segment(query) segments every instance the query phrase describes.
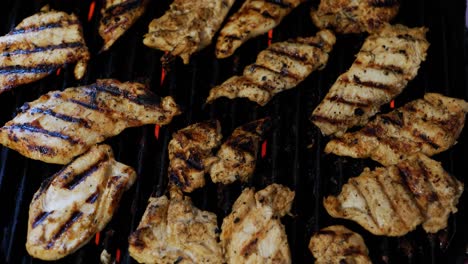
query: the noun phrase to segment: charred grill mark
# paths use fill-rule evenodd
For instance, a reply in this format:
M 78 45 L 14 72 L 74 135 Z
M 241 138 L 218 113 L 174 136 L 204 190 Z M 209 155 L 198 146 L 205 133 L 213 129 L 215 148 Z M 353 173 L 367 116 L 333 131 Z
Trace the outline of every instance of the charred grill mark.
M 263 84 L 256 83 L 250 80 L 244 76 L 243 75 L 243 80 L 249 85 L 255 86 L 256 87 L 261 90 L 268 92 L 270 95 L 272 91 L 275 90 L 275 87 L 272 86 L 265 83 Z M 266 100 L 269 100 L 270 96 L 269 98 Z
M 77 104 L 83 107 L 96 111 L 101 111 L 103 110 L 98 107 L 100 106 L 94 105 L 96 104 L 81 101 L 73 99 L 68 100 L 73 103 Z
M 404 125 L 403 113 L 402 113 L 398 111 L 396 112 L 385 115 L 382 115 L 379 117 L 382 121 L 384 125 L 388 124 L 392 124 L 399 127 L 403 127 Z
M 27 131 L 33 133 L 43 134 L 51 137 L 58 138 L 68 141 L 71 144 L 77 144 L 81 141 L 74 139 L 70 136 L 63 134 L 59 132 L 50 131 L 40 127 L 35 126 L 30 123 L 25 123 L 23 124 L 15 124 L 11 126 L 7 127 L 10 129 L 17 130 L 22 130 Z
M 84 214 L 80 211 L 77 211 L 73 212 L 69 219 L 65 222 L 58 231 L 58 232 L 54 234 L 50 242 L 47 244 L 46 249 L 49 249 L 53 247 L 55 243 L 55 241 L 61 237 L 75 222 L 79 220 L 79 218 Z
M 328 123 L 334 125 L 346 125 L 348 122 L 348 120 L 344 120 L 334 119 L 331 117 L 324 116 L 315 114 L 313 114 L 310 118 L 310 119 L 313 123 L 314 121 L 322 123 Z
M 249 9 L 255 12 L 260 14 L 261 15 L 265 18 L 275 20 L 275 21 L 279 18 L 272 16 L 274 15 L 272 15 L 266 10 L 262 11 L 262 10 L 258 8 L 250 7 Z
M 428 136 L 425 134 L 424 133 L 424 132 L 415 131 L 414 130 L 413 135 L 420 139 L 425 143 L 429 145 L 436 150 L 440 149 L 441 147 L 436 143 Z
M 249 243 L 242 248 L 240 252 L 242 256 L 243 256 L 246 258 L 252 254 L 252 253 L 256 251 L 258 241 L 258 237 L 255 237 L 253 240 L 249 241 Z M 258 234 L 255 235 L 258 236 Z
M 89 176 L 96 171 L 101 167 L 102 163 L 108 160 L 108 156 L 107 155 L 103 155 L 102 157 L 93 164 L 92 164 L 85 170 L 79 174 L 75 175 L 69 175 L 70 178 L 73 178 L 65 184 L 64 184 L 63 188 L 67 189 L 72 190 L 76 187 L 82 182 Z
M 255 145 L 252 139 L 251 138 L 247 138 L 245 141 L 242 137 L 237 137 L 233 138 L 227 142 L 226 141 L 226 145 L 231 147 L 232 148 L 240 151 L 241 152 L 247 153 L 255 157 L 255 155 L 254 155 L 256 151 Z
M 44 146 L 32 145 L 28 144 L 27 147 L 29 151 L 34 152 L 38 152 L 42 154 L 43 155 L 54 156 L 56 153 L 55 149 L 51 148 L 52 147 Z
M 174 264 L 178 264 L 183 261 L 184 258 L 181 256 L 179 256 L 174 262 Z
M 320 230 L 315 233 L 318 235 L 322 235 L 331 236 L 333 237 L 337 235 L 335 231 L 331 230 Z
M 26 33 L 42 31 L 42 30 L 56 28 L 62 28 L 68 26 L 75 25 L 79 25 L 79 21 L 77 20 L 64 20 L 66 21 L 62 21 L 54 22 L 42 25 L 31 25 L 33 26 L 23 28 L 15 29 L 8 33 L 8 35 L 24 34 Z
M 56 64 L 39 64 L 33 67 L 17 65 L 11 66 L 6 66 L 0 67 L 0 75 L 17 74 L 42 74 L 46 73 L 49 74 L 56 70 L 60 65 Z
M 428 200 L 427 201 L 431 203 L 439 201 L 440 199 L 438 195 L 434 189 L 430 180 L 431 176 L 430 173 L 421 160 L 418 160 L 418 166 L 420 170 L 424 180 L 427 184 L 431 191 L 430 194 L 429 194 L 424 197 Z
M 149 92 L 149 91 L 143 95 L 138 95 L 136 96 L 128 92 L 129 91 L 122 90 L 117 87 L 109 85 L 101 85 L 97 84 L 91 87 L 97 91 L 107 93 L 116 96 L 122 97 L 133 102 L 137 104 L 144 105 L 157 105 L 157 106 L 161 103 L 161 99 L 157 96 Z
M 353 106 L 367 108 L 369 105 L 370 104 L 366 102 L 360 103 L 362 102 L 356 102 L 350 101 L 344 98 L 339 95 L 334 95 L 328 100 L 332 101 Z
M 193 168 L 199 171 L 203 171 L 204 169 L 203 163 L 200 157 L 200 155 L 193 150 L 189 150 L 190 154 L 189 157 L 186 158 L 184 154 L 182 153 L 176 152 L 174 155 L 175 157 L 185 161 L 188 167 Z
M 358 76 L 354 75 L 353 78 L 353 82 L 359 85 L 366 87 L 372 88 L 379 89 L 391 92 L 393 94 L 395 89 L 393 86 L 381 83 L 370 81 L 362 81 Z M 346 83 L 347 81 L 348 83 L 350 82 L 345 79 L 342 79 L 342 81 Z
M 93 204 L 95 201 L 96 203 L 96 201 L 99 196 L 100 192 L 99 190 L 95 190 L 97 191 L 92 194 L 86 199 L 86 203 Z
M 372 69 L 384 71 L 384 75 L 385 74 L 386 74 L 385 72 L 391 72 L 396 75 L 402 75 L 406 72 L 400 67 L 395 65 L 386 65 L 371 63 L 369 63 L 365 65 L 366 68 L 370 68 Z M 363 63 L 358 60 L 354 62 L 355 64 L 360 65 Z
M 221 37 L 231 40 L 231 41 L 240 40 L 243 38 L 240 36 L 230 34 L 226 35 L 220 34 L 220 38 Z
M 41 47 L 35 47 L 32 49 L 19 49 L 11 51 L 7 51 L 0 54 L 0 56 L 3 56 L 8 57 L 13 55 L 17 55 L 21 54 L 22 55 L 41 52 L 59 49 L 78 48 L 84 47 L 84 43 L 77 41 L 78 42 L 63 43 L 55 45 L 49 45 Z
M 48 216 L 54 212 L 55 211 L 51 211 L 49 212 L 42 212 L 34 218 L 33 222 L 32 223 L 32 228 L 35 228 L 45 220 Z
M 393 200 L 388 193 L 384 187 L 385 183 L 382 183 L 379 179 L 381 178 L 377 177 L 375 179 L 379 186 L 382 191 L 383 195 L 387 198 L 387 200 L 396 216 L 398 217 L 398 221 L 404 225 L 405 229 L 409 229 L 408 228 L 405 221 L 403 220 L 404 218 L 400 215 L 400 211 L 398 210 L 397 209 L 398 205 L 395 205 Z
M 265 2 L 273 4 L 281 8 L 286 9 L 293 8 L 293 5 L 292 4 L 282 0 L 265 0 Z
M 91 128 L 86 119 L 72 117 L 68 115 L 57 113 L 54 111 L 50 109 L 47 109 L 35 108 L 31 110 L 31 114 L 40 113 L 45 115 L 49 115 L 64 121 L 71 123 L 77 123 L 82 125 L 87 128 Z
M 316 42 L 301 38 L 296 38 L 298 39 L 292 39 L 284 41 L 287 43 L 294 44 L 299 44 L 306 45 L 312 47 L 314 47 L 323 51 L 325 44 L 323 41 Z
M 118 16 L 131 11 L 134 9 L 138 8 L 143 0 L 128 0 L 112 6 L 106 9 L 104 15 L 103 20 L 107 22 L 106 20 L 108 20 L 115 16 Z
M 251 72 L 255 71 L 256 68 L 260 68 L 270 72 L 275 75 L 279 75 L 283 77 L 288 77 L 297 81 L 301 78 L 300 77 L 290 72 L 286 66 L 283 66 L 280 72 L 275 71 L 275 70 L 259 64 L 253 64 L 249 66 L 249 71 Z
M 364 196 L 360 188 L 360 185 L 356 180 L 352 179 L 348 182 L 351 183 L 353 185 L 357 192 L 365 201 L 366 205 L 366 209 L 368 214 L 372 220 L 376 227 L 379 227 L 378 221 L 377 220 L 373 214 L 371 209 L 369 205 L 368 198 L 372 199 L 369 197 Z
M 308 64 L 310 64 L 311 63 L 307 63 L 308 59 L 307 56 L 303 55 L 300 54 L 296 52 L 296 53 L 288 51 L 287 49 L 284 49 L 272 47 L 267 50 L 267 51 L 277 55 L 280 56 L 288 57 L 289 59 Z

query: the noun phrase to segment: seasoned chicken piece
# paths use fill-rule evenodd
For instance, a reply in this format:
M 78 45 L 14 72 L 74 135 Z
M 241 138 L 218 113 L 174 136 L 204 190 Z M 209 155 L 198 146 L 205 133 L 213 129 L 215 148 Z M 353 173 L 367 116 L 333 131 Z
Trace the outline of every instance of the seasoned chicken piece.
M 173 138 L 169 143 L 168 148 L 170 162 L 168 171 L 169 177 L 169 181 L 176 185 L 184 192 L 190 192 L 205 185 L 205 174 L 210 168 L 217 158 L 212 155 L 212 150 L 220 145 L 222 137 L 220 125 L 218 121 L 206 121 L 191 125 L 174 133 Z
M 204 48 L 210 44 L 213 37 L 220 27 L 233 4 L 235 0 L 200 0 L 196 1 L 188 0 L 174 0 L 167 12 L 161 17 L 152 21 L 149 26 L 149 32 L 146 34 L 143 42 L 146 46 L 168 52 L 172 56 L 180 56 L 185 64 L 189 63 L 190 56 L 194 53 Z M 165 58 L 163 56 L 163 63 Z
M 289 213 L 294 197 L 294 192 L 284 186 L 277 184 L 273 184 L 256 193 L 250 188 L 245 189 L 238 198 L 234 204 L 231 214 L 223 220 L 221 238 L 221 243 L 225 257 L 226 263 L 291 263 L 291 258 L 285 229 L 279 218 Z
M 169 200 L 165 195 L 158 198 L 150 197 L 148 206 L 136 231 L 131 234 L 129 238 L 129 252 L 132 257 L 140 263 L 156 263 L 160 264 L 187 263 L 223 263 L 223 259 L 221 247 L 219 243 L 219 230 L 217 224 L 217 218 L 214 213 L 203 211 L 193 206 L 189 197 L 183 197 L 182 193 L 174 188 L 171 191 Z
M 29 209 L 28 231 L 27 236 L 26 249 L 31 256 L 44 260 L 56 260 L 64 257 L 74 252 L 84 245 L 98 232 L 102 230 L 111 219 L 118 206 L 123 193 L 132 186 L 136 178 L 136 173 L 132 168 L 114 160 L 112 149 L 105 144 L 93 147 L 86 153 L 75 160 L 53 176 L 44 182 L 34 196 Z
M 101 11 L 102 17 L 100 21 L 99 32 L 104 41 L 104 44 L 101 50 L 104 51 L 108 50 L 118 38 L 124 34 L 143 14 L 149 1 L 147 0 L 105 0 Z
M 70 15 L 63 12 L 50 10 L 46 6 L 40 12 L 25 19 L 21 22 L 11 31 L 7 35 L 0 37 L 0 93 L 1 93 L 20 85 L 30 83 L 41 79 L 49 75 L 66 64 L 77 62 L 75 69 L 75 76 L 78 80 L 82 78 L 86 70 L 87 61 L 91 58 L 84 39 L 81 25 L 77 17 L 73 14 Z
M 0 130 L 0 143 L 19 152 L 26 157 L 50 163 L 67 164 L 75 157 L 85 152 L 95 144 L 103 141 L 107 138 L 118 134 L 127 127 L 133 127 L 148 124 L 158 124 L 163 125 L 169 123 L 175 115 L 180 113 L 179 108 L 171 97 L 160 98 L 149 91 L 143 84 L 128 82 L 124 83 L 111 79 L 105 79 L 91 85 L 65 89 L 61 91 L 52 91 L 42 96 L 35 101 L 25 104 L 21 107 L 20 112 L 14 119 L 6 123 Z
M 247 182 L 253 174 L 255 168 L 257 155 L 260 142 L 263 138 L 265 133 L 271 128 L 271 122 L 269 118 L 265 118 L 257 120 L 236 128 L 232 134 L 222 145 L 217 154 L 219 160 L 212 165 L 210 171 L 211 180 L 216 183 L 220 182 L 224 184 L 229 184 L 237 180 L 244 182 Z
M 400 5 L 399 0 L 321 0 L 318 9 L 311 9 L 311 17 L 314 23 L 317 27 L 322 29 L 327 28 L 333 29 L 336 33 L 350 33 L 373 32 L 380 29 L 384 24 L 389 22 L 397 15 Z
M 378 168 L 371 172 L 367 167 L 360 176 L 349 179 L 348 183 L 344 185 L 341 193 L 337 196 L 329 196 L 324 201 L 324 206 L 330 215 L 334 217 L 353 220 L 375 235 L 402 236 L 415 229 L 417 225 L 422 223 L 424 230 L 430 233 L 434 233 L 446 227 L 449 214 L 457 212 L 456 206 L 464 188 L 463 184 L 444 170 L 439 162 L 433 160 L 420 153 L 411 156 L 395 165 L 384 168 Z
M 327 30 L 324 30 L 317 33 L 316 37 L 301 38 L 275 43 L 271 45 L 265 50 L 259 53 L 255 63 L 248 66 L 244 69 L 243 76 L 236 76 L 232 77 L 220 85 L 211 89 L 207 102 L 210 103 L 220 97 L 226 97 L 232 99 L 239 97 L 244 97 L 263 106 L 267 104 L 273 96 L 285 90 L 295 87 L 314 71 L 323 69 L 328 61 L 328 53 L 331 51 L 336 39 L 332 32 Z
M 379 115 L 359 131 L 351 133 L 345 133 L 343 137 L 331 140 L 326 146 L 325 152 L 345 156 L 350 156 L 356 158 L 371 158 L 386 166 L 397 163 L 403 156 L 420 152 L 430 156 L 444 151 L 454 145 L 463 128 L 465 121 L 465 116 L 468 111 L 468 103 L 463 100 L 448 97 L 433 93 L 428 93 L 421 99 L 413 101 L 398 109 L 386 114 Z
M 349 128 L 366 124 L 369 118 L 376 114 L 382 105 L 388 103 L 404 89 L 409 81 L 415 77 L 422 61 L 424 61 L 429 44 L 425 39 L 426 28 L 409 28 L 402 25 L 386 25 L 383 29 L 369 36 L 364 43 L 353 64 L 347 72 L 339 76 L 337 80 L 323 100 L 312 113 L 311 121 L 318 126 L 324 135 L 333 135 L 340 136 Z
M 274 28 L 294 9 L 305 0 L 246 0 L 238 12 L 231 16 L 224 27 L 221 31 L 216 44 L 216 54 L 217 58 L 225 58 L 231 56 L 235 51 L 239 47 L 245 42 L 250 39 L 263 34 Z
M 366 264 L 372 263 L 368 255 L 368 250 L 363 239 L 359 234 L 352 231 L 341 225 L 337 225 L 331 226 L 322 229 L 312 236 L 309 244 L 309 248 L 311 252 L 316 259 L 315 264 L 339 264 L 343 263 Z

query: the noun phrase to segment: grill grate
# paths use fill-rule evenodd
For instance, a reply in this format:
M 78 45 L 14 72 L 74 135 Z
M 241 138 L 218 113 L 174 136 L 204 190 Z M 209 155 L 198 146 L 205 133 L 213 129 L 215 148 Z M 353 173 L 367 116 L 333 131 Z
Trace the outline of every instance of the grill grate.
M 195 55 L 187 67 L 177 60 L 171 64 L 161 84 L 162 69 L 159 59 L 164 53 L 144 47 L 141 40 L 151 19 L 162 15 L 169 6 L 170 0 L 152 1 L 145 15 L 107 53 L 97 54 L 103 42 L 97 32 L 102 1 L 97 1 L 94 13 L 88 23 L 89 8 L 93 1 L 52 0 L 6 0 L 0 12 L 0 34 L 5 34 L 24 18 L 36 12 L 45 4 L 50 4 L 53 8 L 76 13 L 82 21 L 87 42 L 93 55 L 86 76 L 80 81 L 74 81 L 72 65 L 66 67 L 56 74 L 37 82 L 0 95 L 0 124 L 10 120 L 19 106 L 49 91 L 93 82 L 98 78 L 117 78 L 122 81 L 139 80 L 149 83 L 152 89 L 160 95 L 172 95 L 185 109 L 184 115 L 178 117 L 168 126 L 160 128 L 158 140 L 154 135 L 154 126 L 128 129 L 118 136 L 106 141 L 113 146 L 116 159 L 135 168 L 138 173 L 138 181 L 124 196 L 118 212 L 100 235 L 74 254 L 59 263 L 99 263 L 99 253 L 105 248 L 120 263 L 134 263 L 127 253 L 127 236 L 138 224 L 150 195 L 165 194 L 167 181 L 167 145 L 173 132 L 191 123 L 212 118 L 220 119 L 225 137 L 237 126 L 260 117 L 272 116 L 274 126 L 266 141 L 266 155 L 258 161 L 255 178 L 246 185 L 261 188 L 272 182 L 282 183 L 296 190 L 296 197 L 292 212 L 296 216 L 284 219 L 294 263 L 311 263 L 313 259 L 307 248 L 311 234 L 320 228 L 333 224 L 344 224 L 363 235 L 369 248 L 371 257 L 375 263 L 468 263 L 467 194 L 463 195 L 459 204 L 459 212 L 450 218 L 448 228 L 434 235 L 425 234 L 421 228 L 401 238 L 373 237 L 361 227 L 349 221 L 333 219 L 326 213 L 321 203 L 325 195 L 337 193 L 349 177 L 358 175 L 365 166 L 376 166 L 371 162 L 338 157 L 322 154 L 327 141 L 308 120 L 309 114 L 324 96 L 339 74 L 348 68 L 362 43 L 365 35 L 339 36 L 327 67 L 321 72 L 314 73 L 297 88 L 277 96 L 263 109 L 245 100 L 218 100 L 212 105 L 203 105 L 211 87 L 242 71 L 244 66 L 255 60 L 256 54 L 267 46 L 269 39 L 267 35 L 248 42 L 229 59 L 215 60 L 212 46 Z M 465 82 L 464 15 L 465 1 L 415 0 L 404 1 L 396 21 L 411 26 L 425 25 L 430 28 L 428 38 L 431 44 L 427 60 L 421 68 L 417 77 L 395 101 L 396 107 L 421 96 L 428 91 L 439 92 L 451 96 L 468 99 L 468 90 Z M 6 148 L 0 147 L 0 196 L 4 202 L 0 219 L 0 263 L 42 263 L 28 256 L 25 246 L 28 207 L 34 193 L 44 179 L 59 170 L 60 166 L 29 160 Z M 190 195 L 197 207 L 217 213 L 220 224 L 243 187 L 239 184 L 225 186 L 210 184 Z M 272 33 L 273 42 L 293 37 L 313 35 L 316 31 L 308 16 L 308 2 L 290 15 Z M 465 128 L 456 147 L 434 158 L 443 162 L 444 167 L 463 182 L 468 166 L 468 132 Z M 235 9 L 243 2 L 237 1 Z

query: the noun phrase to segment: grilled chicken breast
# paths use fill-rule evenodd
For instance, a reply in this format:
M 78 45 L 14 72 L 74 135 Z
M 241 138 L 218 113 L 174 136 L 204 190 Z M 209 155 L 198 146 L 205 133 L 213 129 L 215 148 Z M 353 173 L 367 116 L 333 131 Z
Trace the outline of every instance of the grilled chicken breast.
M 211 166 L 210 175 L 213 182 L 220 182 L 224 184 L 229 184 L 237 180 L 244 182 L 247 182 L 253 174 L 255 168 L 258 150 L 260 142 L 263 138 L 265 133 L 271 128 L 271 122 L 269 118 L 264 118 L 246 124 L 235 129 L 232 134 L 221 146 L 217 154 L 218 160 Z
M 225 257 L 226 263 L 291 263 L 291 258 L 285 229 L 279 218 L 283 216 L 289 212 L 294 198 L 294 192 L 283 185 L 273 184 L 256 193 L 250 188 L 245 189 L 238 198 L 234 204 L 231 214 L 223 220 L 221 238 L 221 243 Z
M 275 94 L 295 87 L 314 71 L 323 69 L 328 61 L 328 55 L 336 41 L 335 37 L 331 31 L 324 30 L 317 33 L 316 37 L 299 38 L 283 42 L 274 43 L 259 54 L 255 63 L 248 66 L 244 69 L 243 76 L 236 76 L 232 77 L 220 85 L 211 89 L 207 102 L 210 103 L 220 97 L 226 97 L 232 99 L 239 97 L 246 98 L 263 106 L 267 104 Z
M 423 154 L 419 153 L 409 157 L 395 165 L 384 168 L 378 168 L 373 171 L 366 169 L 360 176 L 349 179 L 348 183 L 344 185 L 341 193 L 337 196 L 329 196 L 324 201 L 324 205 L 329 214 L 334 217 L 353 220 L 375 235 L 402 236 L 416 228 L 420 223 L 428 233 L 434 233 L 446 227 L 449 214 L 457 212 L 456 206 L 463 191 L 463 184 L 444 170 L 439 162 L 432 160 Z
M 101 11 L 102 17 L 100 21 L 99 32 L 104 41 L 102 51 L 108 50 L 120 36 L 122 36 L 136 21 L 144 13 L 149 0 L 105 0 Z
M 112 149 L 105 144 L 93 147 L 86 153 L 75 160 L 53 176 L 45 181 L 34 196 L 29 211 L 28 230 L 26 248 L 31 256 L 44 260 L 56 260 L 74 252 L 84 245 L 98 232 L 102 230 L 111 219 L 124 192 L 132 186 L 136 178 L 136 173 L 132 168 L 114 160 Z
M 75 157 L 85 152 L 95 144 L 103 141 L 107 138 L 118 134 L 127 127 L 133 127 L 148 124 L 158 124 L 163 125 L 169 123 L 175 115 L 180 113 L 179 108 L 171 97 L 161 99 L 150 92 L 143 84 L 127 82 L 123 83 L 109 78 L 90 85 L 66 89 L 62 91 L 52 91 L 42 96 L 37 100 L 22 106 L 18 115 L 12 120 L 6 123 L 0 130 L 0 143 L 19 152 L 26 157 L 50 163 L 67 164 Z
M 364 43 L 353 64 L 347 72 L 340 75 L 323 100 L 312 113 L 311 120 L 321 130 L 324 135 L 333 135 L 340 136 L 348 129 L 352 127 L 366 124 L 369 118 L 376 114 L 382 105 L 388 103 L 404 89 L 408 82 L 415 77 L 421 63 L 425 59 L 427 50 L 429 45 L 425 37 L 426 28 L 410 28 L 400 25 L 386 25 L 383 29 L 369 36 Z
M 352 231 L 341 225 L 337 225 L 331 226 L 322 229 L 312 236 L 309 244 L 309 248 L 311 252 L 316 259 L 315 264 L 339 264 L 343 263 L 366 264 L 372 263 L 368 255 L 368 250 L 363 239 L 359 234 Z
M 170 162 L 168 171 L 169 177 L 169 181 L 177 186 L 184 192 L 190 192 L 205 185 L 205 173 L 208 172 L 211 166 L 217 159 L 212 153 L 212 150 L 220 145 L 222 137 L 220 125 L 218 121 L 206 121 L 191 125 L 174 133 L 173 138 L 169 143 L 168 148 Z
M 465 121 L 465 116 L 468 111 L 468 103 L 460 99 L 456 99 L 433 93 L 428 93 L 421 99 L 413 101 L 387 114 L 379 115 L 359 131 L 352 133 L 345 133 L 343 137 L 331 140 L 326 146 L 325 152 L 345 156 L 350 156 L 356 158 L 371 158 L 385 165 L 396 164 L 403 156 L 420 152 L 430 156 L 444 151 L 454 145 L 463 128 Z
M 129 238 L 129 252 L 132 257 L 140 263 L 157 263 L 161 264 L 184 263 L 223 263 L 223 258 L 221 248 L 218 241 L 219 237 L 219 230 L 217 224 L 217 218 L 214 213 L 203 211 L 193 206 L 190 198 L 183 196 L 179 190 L 172 189 L 169 200 L 165 195 L 158 198 L 150 198 L 148 206 L 136 231 L 131 234 Z
M 306 0 L 246 0 L 238 12 L 231 16 L 222 30 L 219 35 L 216 46 L 216 54 L 217 58 L 225 58 L 231 56 L 235 51 L 239 47 L 245 42 L 250 39 L 263 34 L 276 27 L 282 20 L 286 16 L 295 8 Z
M 338 33 L 350 33 L 373 32 L 380 29 L 384 24 L 389 22 L 397 15 L 400 5 L 398 0 L 361 0 L 357 1 L 353 0 L 321 0 L 318 9 L 313 8 L 311 11 L 311 17 L 314 23 L 317 27 L 322 29 L 329 28 Z
M 143 42 L 146 46 L 168 52 L 172 56 L 180 56 L 185 64 L 189 63 L 190 56 L 194 53 L 204 48 L 210 44 L 215 33 L 217 32 L 234 2 L 234 0 L 200 0 L 196 1 L 186 0 L 174 0 L 167 12 L 161 17 L 152 21 L 149 26 L 149 32 L 146 34 Z M 165 58 L 163 56 L 163 63 Z
M 21 22 L 11 31 L 7 35 L 0 37 L 0 93 L 1 93 L 20 85 L 30 83 L 42 79 L 66 64 L 77 62 L 75 69 L 75 77 L 80 80 L 85 73 L 87 61 L 91 58 L 84 40 L 81 25 L 77 17 L 73 14 L 70 15 L 63 12 L 51 10 L 46 7 L 39 12 L 25 19 Z

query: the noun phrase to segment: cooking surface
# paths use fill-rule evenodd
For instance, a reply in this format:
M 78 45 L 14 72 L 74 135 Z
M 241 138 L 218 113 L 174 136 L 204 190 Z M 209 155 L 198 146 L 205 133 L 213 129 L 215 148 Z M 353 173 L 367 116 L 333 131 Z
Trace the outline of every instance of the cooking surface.
M 222 60 L 215 60 L 213 45 L 193 56 L 189 65 L 183 65 L 180 59 L 174 60 L 161 85 L 161 52 L 147 48 L 141 42 L 151 20 L 162 15 L 168 8 L 170 1 L 152 1 L 145 15 L 106 53 L 97 54 L 103 42 L 97 33 L 102 2 L 97 1 L 94 13 L 90 12 L 91 1 L 6 0 L 0 10 L 0 34 L 4 35 L 24 18 L 35 13 L 44 5 L 50 3 L 52 8 L 76 13 L 83 24 L 86 40 L 92 54 L 88 72 L 80 82 L 73 79 L 73 64 L 38 82 L 20 87 L 0 95 L 0 121 L 2 125 L 14 116 L 16 110 L 24 103 L 34 100 L 48 91 L 92 83 L 98 78 L 116 78 L 121 81 L 136 80 L 148 83 L 153 91 L 160 95 L 172 95 L 184 109 L 184 113 L 156 134 L 154 126 L 127 129 L 122 134 L 107 141 L 113 148 L 117 160 L 135 168 L 139 176 L 134 186 L 124 195 L 119 209 L 105 229 L 80 250 L 59 262 L 64 263 L 99 263 L 99 255 L 104 248 L 121 263 L 134 263 L 127 253 L 127 237 L 135 229 L 146 207 L 149 196 L 165 194 L 167 182 L 167 145 L 173 132 L 190 124 L 212 118 L 221 120 L 224 139 L 238 126 L 256 119 L 268 116 L 273 118 L 273 128 L 266 138 L 253 180 L 246 185 L 260 189 L 273 182 L 285 184 L 297 192 L 292 211 L 293 216 L 285 216 L 284 221 L 294 263 L 311 263 L 313 259 L 307 248 L 310 237 L 315 230 L 334 224 L 342 224 L 363 236 L 369 249 L 370 256 L 375 263 L 466 263 L 468 259 L 467 194 L 463 195 L 458 206 L 459 212 L 449 219 L 448 228 L 432 235 L 424 233 L 421 227 L 402 238 L 375 237 L 353 222 L 331 218 L 322 207 L 323 196 L 337 193 L 349 177 L 359 175 L 365 166 L 375 167 L 375 162 L 325 155 L 322 150 L 328 140 L 307 120 L 310 114 L 340 74 L 348 70 L 366 35 L 339 36 L 327 66 L 323 71 L 315 72 L 295 89 L 277 95 L 263 108 L 245 99 L 235 100 L 220 99 L 212 105 L 203 105 L 211 87 L 221 83 L 234 74 L 240 74 L 245 66 L 255 61 L 256 55 L 268 45 L 268 35 L 247 42 L 232 57 Z M 418 75 L 395 101 L 396 107 L 423 96 L 424 92 L 436 92 L 468 100 L 468 90 L 465 83 L 464 42 L 464 1 L 417 0 L 404 1 L 395 22 L 411 26 L 425 26 L 429 28 L 428 39 L 431 44 L 426 61 L 422 65 Z M 3 201 L 0 222 L 0 263 L 41 263 L 28 256 L 25 247 L 29 203 L 43 180 L 57 171 L 62 167 L 28 159 L 9 149 L 0 146 L 0 196 Z M 219 223 L 230 212 L 230 208 L 244 186 L 237 183 L 226 187 L 211 183 L 189 195 L 197 207 L 217 213 Z M 312 36 L 317 30 L 310 20 L 308 12 L 312 2 L 302 5 L 289 16 L 273 31 L 272 42 L 279 41 L 298 36 Z M 464 129 L 456 146 L 433 158 L 443 162 L 445 169 L 464 183 L 468 169 L 468 131 Z M 231 13 L 237 9 L 243 1 L 237 1 Z M 385 106 L 382 111 L 388 111 L 391 107 Z

